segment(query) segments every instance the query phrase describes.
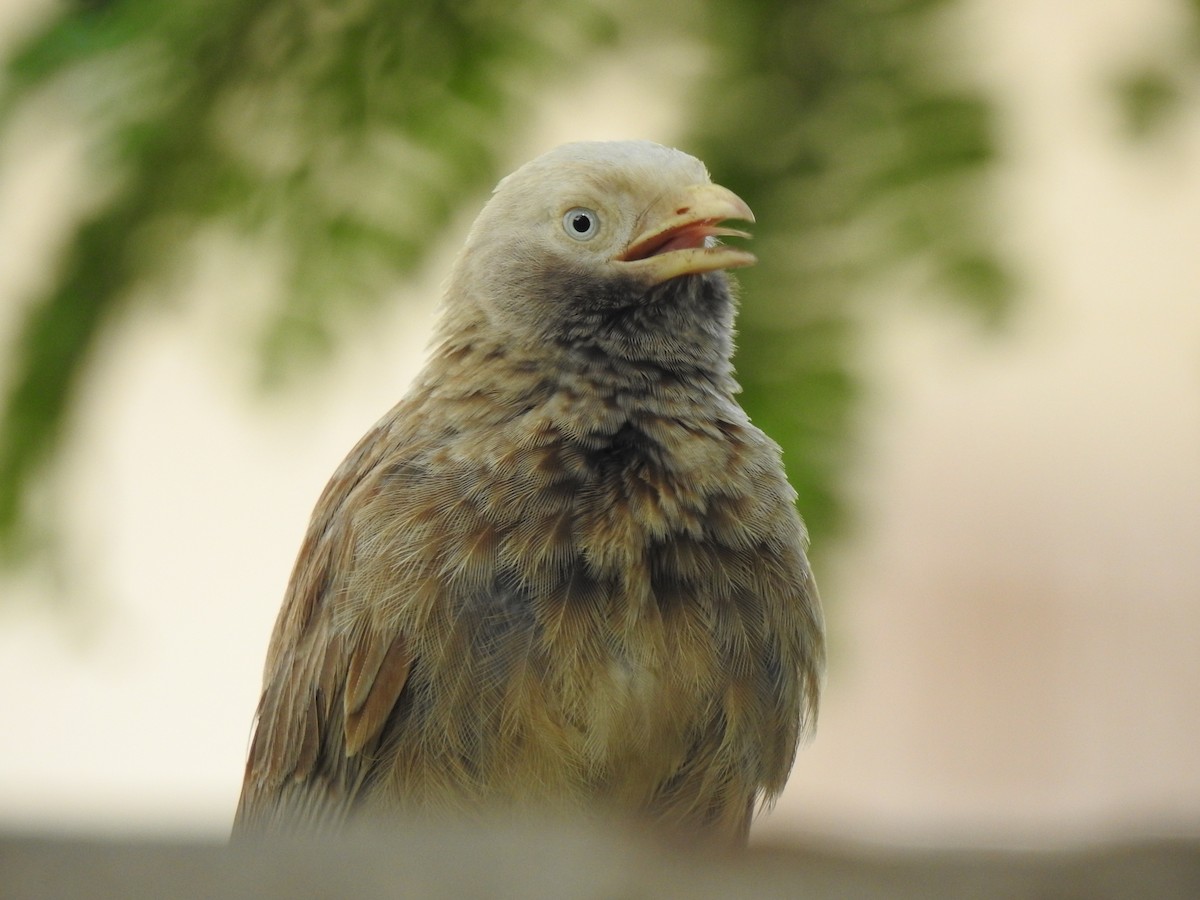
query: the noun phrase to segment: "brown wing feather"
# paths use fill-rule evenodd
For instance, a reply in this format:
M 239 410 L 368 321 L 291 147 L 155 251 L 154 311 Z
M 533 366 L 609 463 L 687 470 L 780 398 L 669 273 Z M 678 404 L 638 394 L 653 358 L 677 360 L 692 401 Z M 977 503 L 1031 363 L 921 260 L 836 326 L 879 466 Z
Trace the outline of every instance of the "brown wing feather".
M 284 824 L 306 825 L 343 818 L 364 784 L 360 752 L 379 735 L 406 682 L 411 660 L 403 635 L 384 636 L 364 622 L 341 622 L 339 616 L 340 587 L 353 570 L 355 545 L 353 510 L 375 491 L 370 476 L 386 450 L 387 420 L 365 436 L 327 485 L 317 505 L 272 636 L 259 706 L 234 828 L 236 833 Z
M 345 753 L 349 755 L 358 754 L 368 742 L 379 736 L 406 683 L 412 662 L 412 656 L 408 642 L 403 634 L 398 634 L 389 642 L 375 633 L 357 643 L 350 657 L 345 696 Z

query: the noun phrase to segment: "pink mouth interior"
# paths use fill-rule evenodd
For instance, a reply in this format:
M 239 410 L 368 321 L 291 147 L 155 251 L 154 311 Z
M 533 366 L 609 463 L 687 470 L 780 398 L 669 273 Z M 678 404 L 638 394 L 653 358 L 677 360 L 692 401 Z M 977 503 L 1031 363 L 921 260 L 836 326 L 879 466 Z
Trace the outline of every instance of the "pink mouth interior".
M 649 255 L 655 255 L 675 250 L 700 248 L 704 246 L 708 236 L 717 231 L 711 226 L 715 223 L 701 222 L 685 227 L 665 236 L 667 240 L 658 247 L 653 249 Z
M 726 235 L 749 237 L 746 233 L 738 230 L 719 227 L 716 220 L 701 220 L 677 228 L 658 236 L 657 241 L 641 247 L 634 247 L 625 259 L 629 260 L 644 259 L 676 250 L 705 248 L 707 237 Z

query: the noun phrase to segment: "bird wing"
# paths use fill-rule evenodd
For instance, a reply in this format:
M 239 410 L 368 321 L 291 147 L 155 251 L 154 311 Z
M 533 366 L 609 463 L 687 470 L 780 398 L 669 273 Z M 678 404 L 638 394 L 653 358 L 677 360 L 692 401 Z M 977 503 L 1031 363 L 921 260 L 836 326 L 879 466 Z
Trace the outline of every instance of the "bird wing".
M 412 662 L 410 646 L 403 633 L 387 633 L 364 615 L 346 615 L 339 602 L 355 564 L 354 510 L 379 491 L 374 478 L 388 443 L 383 422 L 364 437 L 327 485 L 317 505 L 272 636 L 234 831 L 306 828 L 341 822 L 360 796 L 377 762 L 374 753 L 408 680 Z

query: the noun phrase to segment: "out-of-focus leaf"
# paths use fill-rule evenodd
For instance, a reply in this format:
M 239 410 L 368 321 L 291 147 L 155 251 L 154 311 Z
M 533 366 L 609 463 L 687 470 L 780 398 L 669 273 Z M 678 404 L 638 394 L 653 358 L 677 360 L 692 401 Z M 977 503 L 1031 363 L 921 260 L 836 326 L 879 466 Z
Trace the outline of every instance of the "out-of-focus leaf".
M 1129 136 L 1135 139 L 1144 139 L 1154 134 L 1177 109 L 1181 101 L 1180 91 L 1174 79 L 1164 71 L 1152 69 L 1143 69 L 1127 73 L 1116 82 L 1114 89 L 1120 109 L 1125 130 Z
M 888 272 L 919 268 L 932 273 L 929 292 L 954 297 L 989 323 L 999 321 L 1012 303 L 1012 277 L 989 248 L 979 181 L 996 154 L 990 106 L 982 95 L 951 84 L 928 63 L 937 57 L 938 34 L 933 17 L 948 2 L 888 0 L 756 0 L 751 4 L 722 0 L 711 5 L 710 38 L 718 56 L 702 91 L 707 106 L 694 121 L 689 145 L 755 209 L 760 266 L 743 274 L 746 300 L 741 311 L 738 369 L 750 415 L 783 445 L 800 506 L 818 543 L 844 521 L 841 484 L 856 445 L 855 411 L 865 389 L 856 359 L 863 287 L 884 281 Z
M 1016 289 L 1012 273 L 1000 263 L 995 255 L 985 250 L 979 250 L 974 252 L 965 252 L 960 256 L 949 256 L 944 260 L 943 274 L 946 285 L 953 295 L 962 299 L 974 310 L 985 325 L 995 327 L 1003 323 L 1009 311 Z

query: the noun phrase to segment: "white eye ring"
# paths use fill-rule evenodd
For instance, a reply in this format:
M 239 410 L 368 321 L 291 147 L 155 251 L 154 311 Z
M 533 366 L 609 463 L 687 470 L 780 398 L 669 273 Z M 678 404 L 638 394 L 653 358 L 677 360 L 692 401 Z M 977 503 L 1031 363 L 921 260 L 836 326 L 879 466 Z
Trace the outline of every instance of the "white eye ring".
M 567 211 L 563 218 L 563 229 L 572 238 L 578 241 L 588 241 L 598 233 L 600 225 L 599 217 L 595 211 L 581 207 L 576 207 Z

